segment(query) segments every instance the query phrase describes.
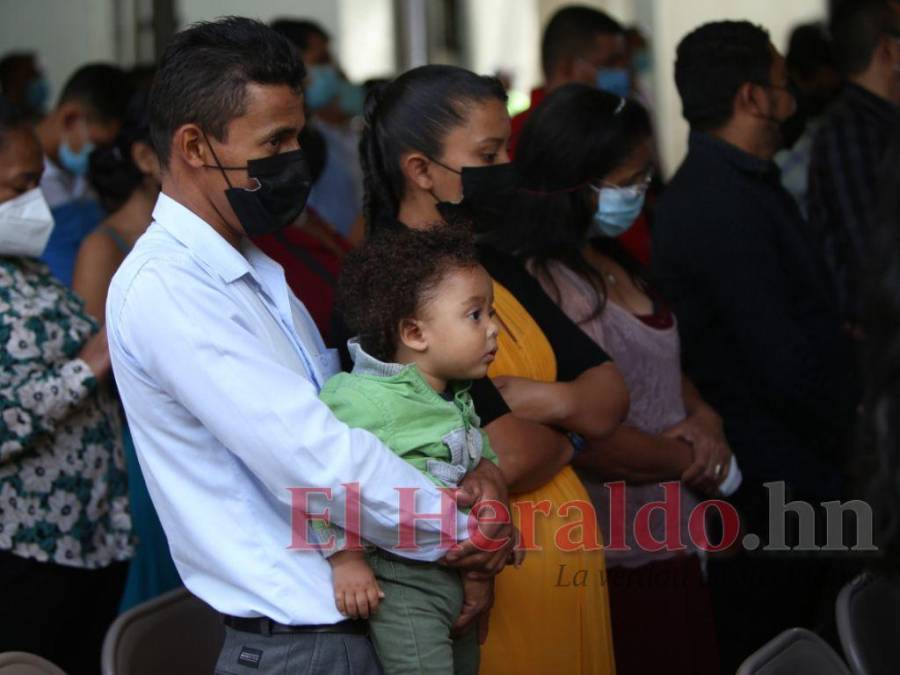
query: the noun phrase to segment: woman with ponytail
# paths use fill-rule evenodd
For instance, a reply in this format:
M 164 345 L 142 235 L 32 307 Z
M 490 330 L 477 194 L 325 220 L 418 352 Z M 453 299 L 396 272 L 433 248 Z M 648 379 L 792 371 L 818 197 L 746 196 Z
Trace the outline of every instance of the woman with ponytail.
M 615 672 L 601 541 L 592 513 L 583 512 L 590 498 L 569 464 L 574 454 L 612 434 L 627 412 L 628 396 L 622 379 L 606 354 L 557 308 L 533 277 L 515 260 L 486 245 L 479 247 L 480 261 L 493 278 L 494 306 L 500 327 L 499 351 L 486 379 L 473 384 L 474 405 L 511 491 L 512 515 L 528 551 L 523 566 L 505 571 L 496 579 L 490 631 L 482 651 L 481 673 L 605 674 Z M 369 98 L 361 148 L 366 194 L 365 211 L 370 238 L 390 228 L 426 229 L 443 222 L 471 228 L 481 236 L 500 224 L 516 192 L 517 180 L 506 149 L 511 129 L 503 90 L 497 81 L 451 66 L 423 66 L 402 75 Z M 350 337 L 352 330 L 338 325 L 334 335 Z M 482 601 L 467 595 L 467 606 L 474 607 Z M 389 673 L 391 655 L 380 654 Z M 572 584 L 572 575 L 590 579 Z

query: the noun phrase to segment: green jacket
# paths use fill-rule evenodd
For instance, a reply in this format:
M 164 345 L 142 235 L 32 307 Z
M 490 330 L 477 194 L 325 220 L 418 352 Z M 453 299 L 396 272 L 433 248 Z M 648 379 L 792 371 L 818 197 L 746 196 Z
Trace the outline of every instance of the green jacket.
M 490 447 L 487 435 L 481 428 L 469 390 L 470 382 L 452 383 L 453 400 L 447 400 L 435 391 L 422 376 L 416 366 L 382 362 L 368 355 L 354 338 L 348 344 L 355 365 L 352 373 L 341 373 L 331 378 L 321 390 L 320 397 L 343 422 L 354 428 L 363 428 L 371 432 L 396 453 L 441 486 L 457 487 L 467 473 L 474 469 L 483 457 L 497 463 L 497 457 Z

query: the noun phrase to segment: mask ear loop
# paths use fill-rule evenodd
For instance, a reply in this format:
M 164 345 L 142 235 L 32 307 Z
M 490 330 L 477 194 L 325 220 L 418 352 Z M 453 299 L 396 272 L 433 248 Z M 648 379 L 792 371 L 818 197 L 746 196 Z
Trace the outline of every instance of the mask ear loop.
M 245 170 L 247 167 L 224 167 L 221 163 L 207 136 L 206 132 L 201 130 L 201 132 L 207 144 L 216 163 L 215 165 L 203 164 L 204 168 L 218 168 L 222 174 L 230 190 L 234 187 L 231 183 L 225 170 Z M 250 191 L 255 191 L 259 189 L 261 185 L 258 179 L 254 177 L 257 183 L 257 187 Z

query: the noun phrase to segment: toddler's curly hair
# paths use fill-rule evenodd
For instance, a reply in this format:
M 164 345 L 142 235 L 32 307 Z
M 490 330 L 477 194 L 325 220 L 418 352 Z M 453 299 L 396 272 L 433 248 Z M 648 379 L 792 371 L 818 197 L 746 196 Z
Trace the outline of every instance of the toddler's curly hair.
M 426 230 L 415 230 L 401 226 L 382 230 L 345 257 L 338 288 L 337 307 L 351 332 L 359 337 L 362 348 L 369 354 L 382 361 L 393 362 L 399 342 L 399 326 L 403 319 L 419 316 L 443 278 L 451 271 L 462 268 L 471 268 L 480 265 L 471 231 L 461 227 L 438 224 Z

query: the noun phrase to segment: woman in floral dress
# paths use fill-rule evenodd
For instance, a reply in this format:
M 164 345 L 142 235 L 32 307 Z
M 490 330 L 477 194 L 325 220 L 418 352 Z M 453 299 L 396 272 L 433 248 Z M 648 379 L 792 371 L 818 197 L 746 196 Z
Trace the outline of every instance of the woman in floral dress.
M 14 650 L 40 654 L 72 673 L 98 673 L 100 648 L 105 631 L 115 615 L 132 551 L 131 523 L 117 403 L 110 390 L 110 364 L 105 333 L 85 314 L 82 301 L 53 277 L 39 260 L 54 222 L 38 186 L 43 169 L 42 153 L 33 129 L 17 111 L 0 100 L 0 428 L 0 652 Z

